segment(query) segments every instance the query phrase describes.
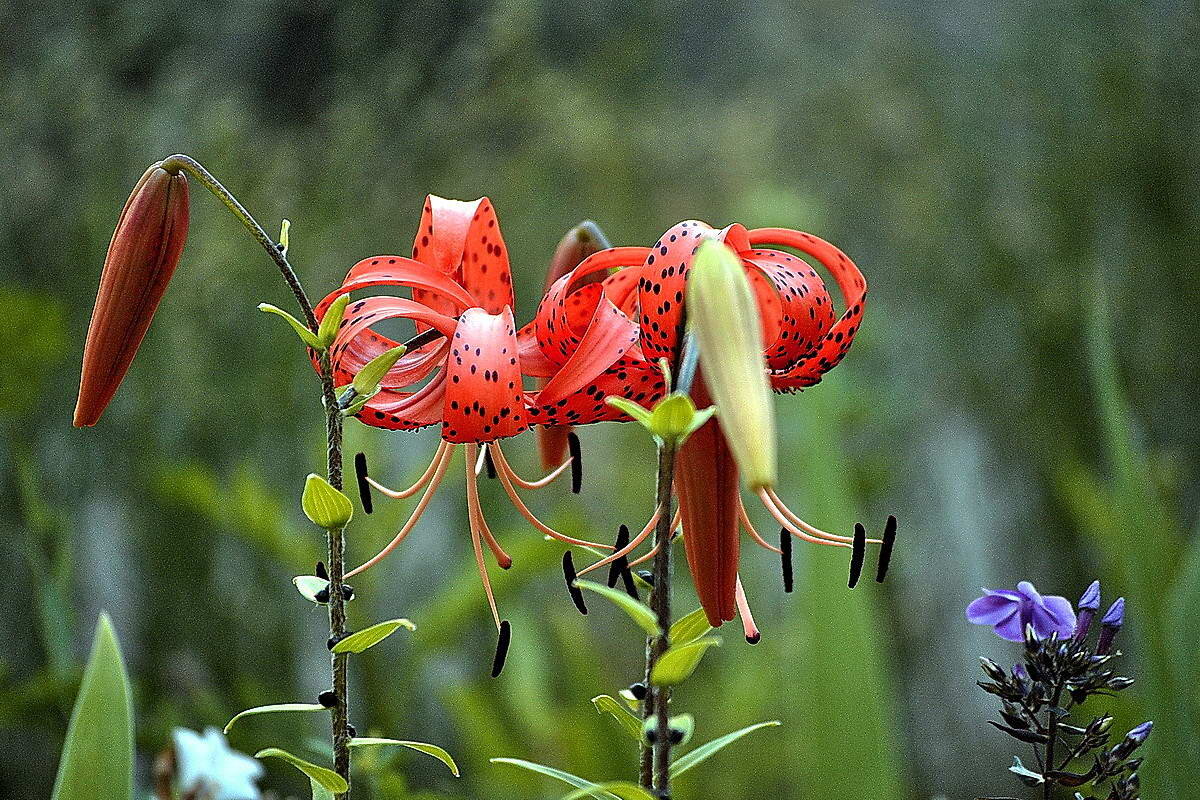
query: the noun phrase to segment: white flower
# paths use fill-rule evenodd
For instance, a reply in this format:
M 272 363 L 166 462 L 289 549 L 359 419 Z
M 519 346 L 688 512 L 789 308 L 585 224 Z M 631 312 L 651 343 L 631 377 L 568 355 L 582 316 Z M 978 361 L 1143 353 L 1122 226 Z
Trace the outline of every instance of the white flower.
M 264 773 L 260 762 L 230 748 L 223 734 L 214 727 L 210 727 L 202 734 L 180 727 L 173 732 L 176 761 L 178 788 L 184 794 L 191 792 L 206 800 L 260 800 L 261 795 L 254 782 Z

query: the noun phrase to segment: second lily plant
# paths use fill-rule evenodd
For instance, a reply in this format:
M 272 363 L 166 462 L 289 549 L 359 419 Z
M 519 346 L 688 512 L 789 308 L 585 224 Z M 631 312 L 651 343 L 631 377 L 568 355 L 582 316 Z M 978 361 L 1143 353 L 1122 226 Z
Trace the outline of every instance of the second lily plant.
M 863 320 L 867 281 L 843 251 L 810 234 L 779 228 L 714 227 L 692 219 L 673 226 L 651 247 L 612 247 L 596 225 L 585 221 L 559 243 L 534 319 L 518 325 L 507 246 L 492 202 L 425 198 L 409 255 L 379 255 L 362 260 L 314 304 L 288 259 L 288 225 L 274 238 L 210 172 L 192 158 L 177 154 L 151 166 L 122 210 L 106 261 L 85 349 L 75 426 L 96 425 L 134 358 L 184 248 L 189 219 L 189 179 L 217 197 L 262 246 L 295 297 L 299 316 L 265 304 L 260 309 L 282 316 L 296 332 L 319 379 L 313 405 L 322 409 L 328 457 L 321 470 L 305 479 L 301 505 L 306 516 L 327 535 L 327 556 L 295 584 L 302 596 L 329 609 L 330 684 L 315 702 L 288 702 L 245 710 L 230 720 L 261 713 L 324 713 L 330 717 L 332 764 L 324 766 L 271 746 L 257 754 L 286 761 L 307 775 L 315 798 L 350 798 L 354 749 L 398 745 L 435 757 L 458 775 L 458 765 L 440 746 L 408 740 L 358 737 L 351 722 L 348 671 L 351 658 L 414 623 L 399 617 L 349 631 L 345 607 L 355 596 L 348 579 L 381 563 L 415 531 L 460 452 L 470 545 L 497 637 L 490 673 L 500 675 L 514 633 L 493 595 L 488 561 L 505 570 L 514 563 L 488 525 L 479 478 L 486 470 L 537 534 L 564 547 L 563 571 L 574 606 L 586 614 L 585 590 L 618 605 L 644 632 L 645 672 L 634 684 L 591 701 L 629 734 L 640 756 L 628 776 L 594 782 L 532 761 L 494 758 L 568 783 L 569 796 L 644 800 L 669 797 L 672 779 L 750 732 L 780 723 L 765 721 L 675 755 L 690 740 L 694 718 L 671 708 L 671 689 L 689 677 L 718 638 L 711 631 L 738 616 L 747 642 L 761 638 L 740 579 L 742 533 L 780 559 L 785 590 L 790 592 L 792 539 L 849 550 L 851 588 L 859 581 L 870 544 L 879 546 L 874 577 L 883 581 L 897 533 L 894 517 L 872 538 L 862 523 L 841 534 L 811 526 L 779 497 L 772 390 L 790 392 L 814 385 L 845 356 Z M 581 482 L 580 426 L 630 420 L 641 424 L 658 452 L 654 511 L 642 526 L 611 533 L 557 530 L 533 514 L 522 496 L 568 474 L 577 493 Z M 381 552 L 347 554 L 345 533 L 355 506 L 343 489 L 342 429 L 347 418 L 394 432 L 437 426 L 441 435 L 428 466 L 412 485 L 395 490 L 370 475 L 362 453 L 354 459 L 360 504 L 370 514 L 376 494 L 396 500 L 417 499 L 406 520 Z M 680 541 L 700 607 L 675 619 L 672 612 L 672 550 Z M 534 427 L 547 475 L 525 478 L 515 470 L 504 447 Z M 380 322 L 407 319 L 415 334 L 401 343 L 377 331 Z M 761 535 L 742 496 L 755 497 L 778 536 Z M 839 311 L 816 266 L 831 275 L 840 291 Z M 606 581 L 584 578 L 605 569 Z

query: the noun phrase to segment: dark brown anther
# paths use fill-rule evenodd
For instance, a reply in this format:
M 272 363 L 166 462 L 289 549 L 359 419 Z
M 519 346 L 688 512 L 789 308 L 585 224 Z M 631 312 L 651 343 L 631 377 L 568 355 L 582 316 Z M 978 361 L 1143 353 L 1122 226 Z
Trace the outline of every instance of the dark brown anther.
M 313 599 L 320 604 L 327 604 L 330 599 L 330 592 L 328 586 L 316 592 Z
M 622 572 L 628 569 L 628 562 L 627 557 L 623 556 L 615 560 L 610 564 L 607 580 L 607 584 L 610 588 L 616 586 L 617 581 L 621 578 Z M 620 551 L 628 545 L 630 540 L 630 532 L 627 526 L 622 524 L 619 529 L 614 545 L 614 551 Z
M 882 583 L 886 577 L 889 567 L 897 532 L 897 518 L 893 515 L 889 515 L 885 525 L 876 577 L 876 582 Z
M 866 536 L 865 527 L 860 523 L 855 524 L 848 586 L 852 589 L 856 586 L 860 578 L 865 556 Z
M 564 554 L 562 561 L 562 565 L 564 576 L 568 590 L 576 608 L 584 615 L 587 615 L 588 611 L 584 601 L 582 591 L 575 584 L 577 576 L 576 570 L 574 566 L 572 553 L 568 550 Z
M 635 600 L 641 601 L 631 569 L 626 565 L 621 574 L 622 579 L 626 593 Z
M 336 707 L 338 703 L 337 695 L 333 691 L 327 690 L 322 692 L 318 696 L 318 703 L 324 707 L 331 709 Z
M 494 678 L 498 677 L 503 669 L 507 655 L 511 639 L 511 626 L 508 620 L 503 620 L 500 624 L 497 645 L 491 672 L 491 676 Z
M 368 475 L 366 458 L 365 453 L 360 452 L 355 455 L 354 463 L 358 489 L 361 503 L 365 513 L 370 514 L 373 512 L 373 505 L 370 485 L 367 480 Z
M 347 723 L 346 728 L 347 735 L 351 738 L 356 737 L 356 731 L 355 727 L 351 724 Z
M 571 469 L 572 493 L 577 494 L 581 493 L 582 481 L 582 467 L 581 446 L 577 435 L 573 431 L 568 434 L 568 442 L 569 452 L 571 459 Z
M 329 580 L 329 576 L 324 561 L 317 561 L 315 568 L 315 576 L 323 580 Z
M 792 536 L 786 528 L 782 528 L 780 535 L 781 563 L 784 588 L 785 593 L 792 593 L 794 588 L 794 581 L 792 555 Z
M 490 448 L 485 447 L 483 451 L 484 453 L 484 461 L 487 477 L 490 479 L 495 480 L 497 476 L 495 464 L 492 457 Z

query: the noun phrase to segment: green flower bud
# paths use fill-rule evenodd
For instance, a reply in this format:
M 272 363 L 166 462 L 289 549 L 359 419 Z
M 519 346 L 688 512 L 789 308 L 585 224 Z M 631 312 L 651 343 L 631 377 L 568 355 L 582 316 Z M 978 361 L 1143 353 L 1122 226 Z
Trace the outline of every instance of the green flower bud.
M 346 495 L 336 489 L 320 476 L 315 474 L 311 474 L 307 477 L 302 498 L 302 507 L 307 518 L 318 526 L 327 530 L 337 530 L 346 526 L 351 520 L 353 513 L 352 503 Z

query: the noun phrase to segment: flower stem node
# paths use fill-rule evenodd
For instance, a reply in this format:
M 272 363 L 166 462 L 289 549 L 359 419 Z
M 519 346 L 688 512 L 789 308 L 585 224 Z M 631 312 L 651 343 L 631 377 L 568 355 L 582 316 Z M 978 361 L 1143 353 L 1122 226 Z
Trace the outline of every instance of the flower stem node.
M 714 406 L 698 411 L 691 398 L 685 394 L 673 393 L 667 395 L 651 409 L 647 409 L 625 398 L 614 396 L 606 398 L 607 403 L 627 414 L 648 430 L 660 444 L 679 446 L 695 431 L 707 422 L 717 410 Z
M 302 508 L 308 519 L 318 526 L 326 530 L 340 530 L 349 523 L 353 515 L 353 505 L 347 496 L 336 489 L 324 478 L 315 474 L 311 474 L 307 477 L 302 498 Z

